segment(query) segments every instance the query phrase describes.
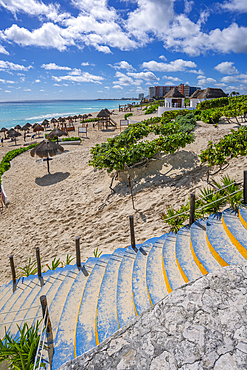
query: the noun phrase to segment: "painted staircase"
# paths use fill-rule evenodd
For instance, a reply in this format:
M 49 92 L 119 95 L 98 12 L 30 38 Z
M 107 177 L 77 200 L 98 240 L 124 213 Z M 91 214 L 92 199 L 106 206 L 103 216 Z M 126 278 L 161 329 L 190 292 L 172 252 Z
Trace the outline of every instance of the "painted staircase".
M 210 272 L 215 271 L 218 267 L 242 263 L 247 259 L 247 208 L 241 205 L 238 214 L 230 209 L 210 216 L 207 220 L 198 220 L 190 227 L 184 227 L 177 234 L 168 233 L 159 237 L 152 238 L 141 244 L 137 245 L 137 252 L 130 247 L 124 249 L 118 248 L 110 255 L 103 255 L 99 258 L 90 258 L 83 264 L 80 270 L 75 266 L 68 266 L 44 273 L 43 278 L 44 284 L 41 288 L 38 276 L 31 276 L 20 279 L 14 294 L 12 282 L 0 288 L 0 337 L 3 338 L 5 333 L 4 327 L 13 334 L 17 332 L 16 323 L 21 326 L 25 322 L 31 324 L 42 317 L 40 302 L 40 295 L 46 295 L 48 303 L 53 333 L 54 349 L 52 368 L 57 369 L 65 362 L 86 352 L 110 336 L 137 315 L 156 303 L 173 290 Z

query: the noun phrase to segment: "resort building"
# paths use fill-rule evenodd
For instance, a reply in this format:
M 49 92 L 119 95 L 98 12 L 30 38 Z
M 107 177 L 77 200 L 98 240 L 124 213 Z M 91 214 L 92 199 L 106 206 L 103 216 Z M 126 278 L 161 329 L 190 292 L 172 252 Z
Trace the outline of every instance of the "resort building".
M 190 106 L 191 108 L 195 108 L 199 103 L 205 100 L 212 99 L 220 98 L 223 97 L 227 97 L 227 96 L 223 91 L 222 89 L 218 88 L 208 88 L 204 90 L 197 90 L 191 95 L 190 100 Z
M 183 108 L 184 106 L 184 100 L 185 96 L 175 88 L 174 88 L 168 92 L 164 97 L 165 101 L 164 106 L 167 108 Z
M 200 90 L 200 88 L 194 86 L 194 87 L 187 85 L 181 84 L 177 86 L 159 86 L 149 87 L 149 99 L 157 98 L 160 97 L 164 97 L 168 92 L 176 87 L 177 90 L 187 98 L 191 96 L 196 90 Z

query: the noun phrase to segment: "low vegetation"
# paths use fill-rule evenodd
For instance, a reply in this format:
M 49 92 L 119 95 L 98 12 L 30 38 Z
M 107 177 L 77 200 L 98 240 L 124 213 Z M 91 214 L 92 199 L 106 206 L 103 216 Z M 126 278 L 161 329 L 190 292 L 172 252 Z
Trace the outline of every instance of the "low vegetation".
M 214 189 L 208 188 L 201 190 L 200 197 L 196 200 L 195 211 L 195 220 L 198 219 L 203 218 L 219 211 L 220 209 L 228 203 L 232 209 L 237 209 L 242 201 L 242 187 L 233 180 L 228 175 L 222 178 L 221 183 L 215 182 L 213 183 L 217 189 L 217 193 Z M 188 199 L 187 203 L 176 210 L 172 208 L 166 211 L 162 216 L 163 220 L 171 227 L 169 231 L 178 232 L 180 228 L 187 224 L 188 224 L 190 215 L 189 213 L 190 207 L 190 200 Z M 234 192 L 239 191 L 236 193 Z
M 91 158 L 88 164 L 98 169 L 106 168 L 108 172 L 123 170 L 127 167 L 130 167 L 141 162 L 152 158 L 161 152 L 168 154 L 174 154 L 179 148 L 184 147 L 194 141 L 194 137 L 193 133 L 190 133 L 192 126 L 196 123 L 193 114 L 189 113 L 189 116 L 185 116 L 183 120 L 181 120 L 181 125 L 177 122 L 169 122 L 170 117 L 163 116 L 162 118 L 156 117 L 155 118 L 132 124 L 121 133 L 113 138 L 108 138 L 106 143 L 98 144 L 91 148 Z M 152 132 L 159 137 L 151 141 L 140 141 Z M 179 114 L 174 113 L 173 118 L 177 117 Z M 183 116 L 183 110 L 181 114 Z
M 20 154 L 29 150 L 35 147 L 38 144 L 32 144 L 27 147 L 20 148 L 16 149 L 10 151 L 5 155 L 0 163 L 0 186 L 1 184 L 1 177 L 10 167 L 10 163 L 14 158 Z
M 40 337 L 39 331 L 40 321 L 39 321 L 33 326 L 29 327 L 27 323 L 24 323 L 23 327 L 18 326 L 18 332 L 15 336 L 7 332 L 5 327 L 5 335 L 3 339 L 0 339 L 0 363 L 6 360 L 8 364 L 10 369 L 21 370 L 34 370 L 34 365 L 35 357 L 39 343 Z M 42 367 L 45 367 L 45 364 L 41 364 Z

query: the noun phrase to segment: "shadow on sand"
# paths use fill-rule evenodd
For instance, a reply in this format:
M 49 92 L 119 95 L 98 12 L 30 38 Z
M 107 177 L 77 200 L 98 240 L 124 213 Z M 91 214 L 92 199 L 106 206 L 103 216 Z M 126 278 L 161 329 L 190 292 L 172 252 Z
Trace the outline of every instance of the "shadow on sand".
M 47 174 L 44 176 L 39 178 L 39 177 L 35 179 L 35 183 L 40 186 L 49 186 L 60 182 L 64 180 L 70 176 L 70 173 L 68 172 L 63 173 L 61 172 L 56 172 L 58 173 L 51 174 Z

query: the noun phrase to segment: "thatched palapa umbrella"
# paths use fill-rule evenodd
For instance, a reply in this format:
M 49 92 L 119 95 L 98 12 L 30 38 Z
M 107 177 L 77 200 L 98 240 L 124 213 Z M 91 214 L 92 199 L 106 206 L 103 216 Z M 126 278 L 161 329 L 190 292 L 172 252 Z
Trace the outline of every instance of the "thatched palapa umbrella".
M 14 129 L 11 129 L 7 131 L 8 138 L 9 137 L 17 137 L 22 135 Z
M 33 157 L 36 155 L 35 154 L 41 158 L 44 158 L 47 162 L 48 173 L 50 173 L 49 166 L 49 160 L 51 160 L 50 156 L 51 157 L 55 156 L 57 153 L 57 151 L 63 152 L 64 150 L 64 148 L 58 144 L 46 139 L 41 142 L 34 148 L 30 151 L 31 156 Z
M 6 131 L 8 131 L 8 128 L 7 130 L 4 126 L 3 128 L 1 128 L 0 132 L 3 132 L 6 139 Z
M 29 128 L 33 126 L 29 123 L 26 123 L 25 126 Z
M 21 126 L 19 124 L 15 126 L 14 129 L 17 130 L 21 130 Z
M 50 139 L 54 139 L 52 138 L 57 137 L 57 144 L 58 142 L 58 137 L 66 135 L 69 135 L 66 132 L 58 128 L 53 129 L 47 136 Z

